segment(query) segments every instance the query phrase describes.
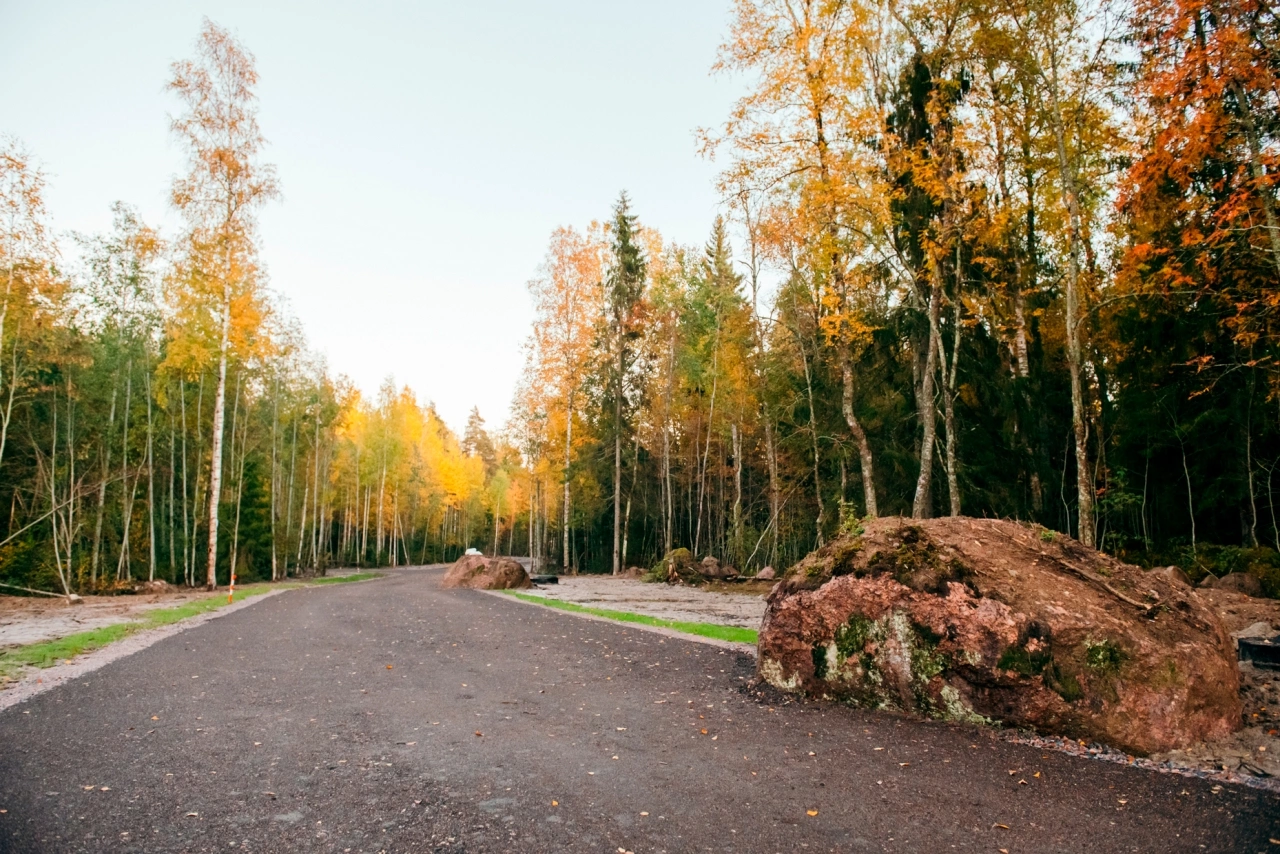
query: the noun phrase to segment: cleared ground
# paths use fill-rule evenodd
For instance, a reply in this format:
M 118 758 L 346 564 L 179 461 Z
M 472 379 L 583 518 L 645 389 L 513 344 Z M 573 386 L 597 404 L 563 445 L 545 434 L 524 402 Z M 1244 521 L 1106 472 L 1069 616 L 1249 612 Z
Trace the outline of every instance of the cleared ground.
M 1280 834 L 1280 800 L 1264 792 L 1143 771 L 1010 744 L 974 728 L 925 723 L 825 704 L 795 704 L 750 690 L 751 656 L 468 591 L 439 591 L 435 572 L 405 572 L 364 584 L 291 591 L 189 630 L 0 714 L 0 851 L 503 851 L 662 852 L 713 851 L 1273 851 Z
M 758 630 L 765 611 L 765 591 L 752 594 L 727 592 L 713 592 L 687 586 L 647 583 L 638 580 L 603 576 L 562 576 L 557 584 L 537 587 L 524 593 L 581 605 L 631 612 L 666 619 L 694 622 L 705 622 Z

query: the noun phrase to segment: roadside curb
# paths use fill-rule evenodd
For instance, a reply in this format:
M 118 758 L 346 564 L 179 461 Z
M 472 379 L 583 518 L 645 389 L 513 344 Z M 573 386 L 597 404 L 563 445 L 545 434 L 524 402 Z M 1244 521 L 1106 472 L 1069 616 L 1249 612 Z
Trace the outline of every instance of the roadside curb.
M 586 613 L 565 610 L 507 595 L 504 591 L 492 590 L 479 591 L 499 598 L 506 601 L 580 618 L 602 622 L 617 627 L 633 628 L 658 634 L 671 638 L 710 645 L 756 656 L 757 650 L 756 645 L 740 642 L 728 641 L 687 633 L 664 627 L 652 626 L 641 623 L 630 623 Z

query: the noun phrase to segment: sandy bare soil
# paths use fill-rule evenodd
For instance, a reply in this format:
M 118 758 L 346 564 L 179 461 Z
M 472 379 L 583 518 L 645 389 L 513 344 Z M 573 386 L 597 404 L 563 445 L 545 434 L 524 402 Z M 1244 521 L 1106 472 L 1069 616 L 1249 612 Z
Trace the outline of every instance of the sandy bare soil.
M 758 629 L 765 611 L 764 593 L 741 593 L 715 592 L 679 585 L 658 584 L 608 576 L 562 576 L 558 584 L 541 586 L 522 592 L 586 606 L 631 612 L 666 619 Z
M 144 612 L 157 608 L 172 607 L 209 595 L 206 591 L 176 588 L 175 592 L 162 594 L 111 596 L 86 596 L 80 604 L 71 605 L 60 599 L 37 597 L 20 597 L 0 595 L 0 649 L 54 639 L 110 625 L 134 621 Z

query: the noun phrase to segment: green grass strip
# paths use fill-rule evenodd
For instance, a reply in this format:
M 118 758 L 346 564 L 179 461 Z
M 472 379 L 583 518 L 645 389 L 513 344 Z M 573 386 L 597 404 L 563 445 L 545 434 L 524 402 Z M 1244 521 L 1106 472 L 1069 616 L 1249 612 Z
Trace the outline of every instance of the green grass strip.
M 750 629 L 713 624 L 672 620 L 633 613 L 596 608 L 507 590 L 503 592 L 520 600 L 576 613 L 588 614 L 622 622 L 666 628 L 684 633 L 726 641 L 755 644 L 758 640 L 758 632 Z
M 194 616 L 212 611 L 229 604 L 226 593 L 222 593 L 191 601 L 174 607 L 154 609 L 141 614 L 139 620 L 101 627 L 60 638 L 26 645 L 0 653 L 0 682 L 11 680 L 25 667 L 47 668 L 59 662 L 102 647 L 142 630 L 166 626 Z M 256 584 L 237 588 L 232 601 L 239 601 L 276 590 L 285 590 L 321 584 L 331 584 L 358 581 L 378 577 L 378 573 L 367 572 L 347 576 L 317 579 L 308 583 L 294 582 Z
M 315 585 L 322 585 L 355 582 L 381 577 L 381 573 L 373 572 L 363 572 L 345 576 L 316 578 L 309 583 Z

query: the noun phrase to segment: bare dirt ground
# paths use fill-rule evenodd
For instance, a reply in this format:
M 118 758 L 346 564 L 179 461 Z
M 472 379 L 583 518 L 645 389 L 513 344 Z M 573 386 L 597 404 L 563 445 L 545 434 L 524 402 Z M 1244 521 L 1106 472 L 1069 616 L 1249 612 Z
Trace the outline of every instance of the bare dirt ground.
M 111 596 L 86 596 L 80 604 L 70 605 L 62 599 L 0 595 L 0 649 L 49 640 L 110 625 L 134 621 L 142 614 L 155 608 L 172 607 L 209 595 L 204 591 L 175 588 L 175 593 Z
M 606 576 L 562 576 L 558 584 L 541 586 L 522 592 L 585 606 L 631 612 L 664 619 L 758 629 L 764 616 L 767 587 L 753 592 L 725 592 Z

